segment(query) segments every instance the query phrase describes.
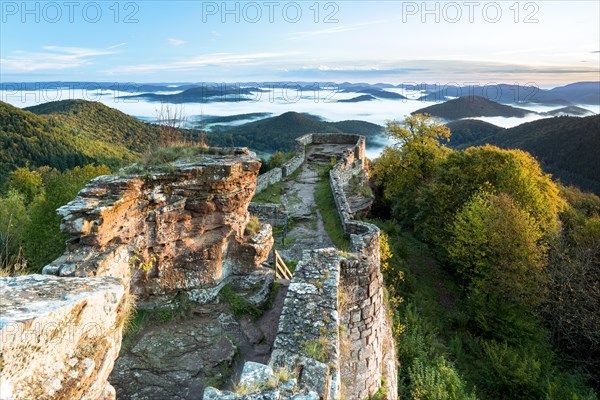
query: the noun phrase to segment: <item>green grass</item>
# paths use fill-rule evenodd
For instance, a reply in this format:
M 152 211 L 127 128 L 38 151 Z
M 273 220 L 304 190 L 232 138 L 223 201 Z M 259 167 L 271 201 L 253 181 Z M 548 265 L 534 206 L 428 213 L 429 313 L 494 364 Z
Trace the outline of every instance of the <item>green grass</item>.
M 247 224 L 245 228 L 245 235 L 248 236 L 253 236 L 257 233 L 258 233 L 262 226 L 257 216 L 252 216 Z
M 178 160 L 187 159 L 192 160 L 207 153 L 209 148 L 204 145 L 199 145 L 191 143 L 175 143 L 168 146 L 161 146 L 155 147 L 142 154 L 141 160 L 134 164 L 127 166 L 121 170 L 121 175 L 134 174 L 141 174 L 150 168 L 155 171 L 162 172 L 172 172 L 175 168 L 172 164 Z
M 325 229 L 335 246 L 341 250 L 348 250 L 350 247 L 349 237 L 345 233 L 336 206 L 329 182 L 328 175 L 325 176 L 321 175 L 321 179 L 317 182 L 314 194 L 315 201 L 319 210 L 325 226 Z
M 233 315 L 237 318 L 244 316 L 249 316 L 255 319 L 259 317 L 264 312 L 260 308 L 249 302 L 243 297 L 237 293 L 235 291 L 234 287 L 230 284 L 223 287 L 219 293 L 220 300 L 228 304 Z
M 122 347 L 122 351 L 127 350 L 133 346 L 133 341 L 136 336 L 148 326 L 162 325 L 174 321 L 188 319 L 192 316 L 191 310 L 194 305 L 183 295 L 176 297 L 176 308 L 172 309 L 154 309 L 150 310 L 140 309 L 136 309 L 131 317 L 123 334 Z
M 258 203 L 269 203 L 282 204 L 281 198 L 282 190 L 285 184 L 284 180 L 271 185 L 270 185 L 261 192 L 254 195 L 251 202 Z

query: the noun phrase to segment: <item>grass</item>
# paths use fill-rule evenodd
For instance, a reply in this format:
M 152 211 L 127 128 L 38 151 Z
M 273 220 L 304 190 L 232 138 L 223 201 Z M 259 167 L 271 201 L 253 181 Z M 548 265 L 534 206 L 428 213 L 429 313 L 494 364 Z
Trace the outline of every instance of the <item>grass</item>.
M 330 343 L 328 338 L 324 335 L 320 335 L 318 339 L 308 340 L 304 341 L 301 345 L 300 351 L 306 356 L 314 359 L 323 363 L 327 363 L 331 356 L 329 348 Z
M 299 260 L 293 259 L 291 260 L 289 260 L 285 261 L 286 265 L 291 273 L 293 274 L 295 272 L 297 265 L 299 262 Z
M 263 314 L 263 310 L 248 301 L 243 297 L 237 293 L 236 294 L 234 287 L 230 284 L 228 284 L 223 287 L 219 293 L 220 300 L 228 304 L 234 317 L 239 318 L 247 315 L 255 319 L 259 317 Z
M 270 185 L 261 192 L 254 195 L 252 202 L 257 203 L 269 203 L 282 204 L 281 197 L 283 193 L 286 182 L 295 180 L 301 171 L 302 167 L 298 168 L 291 174 L 280 181 L 271 185 Z
M 258 218 L 259 217 L 252 215 L 245 228 L 245 235 L 248 236 L 253 236 L 260 231 L 262 225 Z
M 122 351 L 128 350 L 133 345 L 133 341 L 136 336 L 148 326 L 162 325 L 177 320 L 183 320 L 191 317 L 191 313 L 192 303 L 188 300 L 186 296 L 182 294 L 176 298 L 176 308 L 172 309 L 155 309 L 151 310 L 139 309 L 135 310 L 135 299 L 131 303 L 131 309 L 125 321 L 123 332 Z
M 182 143 L 174 143 L 168 146 L 155 147 L 142 154 L 141 160 L 136 163 L 126 167 L 121 170 L 121 175 L 126 175 L 133 174 L 135 175 L 144 173 L 148 169 L 152 169 L 161 172 L 169 172 L 174 170 L 173 162 L 182 159 L 190 159 L 207 153 L 209 147 L 205 145 L 192 143 Z
M 251 202 L 258 203 L 269 203 L 282 204 L 281 196 L 285 183 L 284 181 L 281 181 L 270 185 L 261 192 L 254 195 Z
M 329 183 L 328 174 L 324 176 L 321 174 L 321 179 L 317 182 L 314 194 L 315 201 L 319 210 L 324 223 L 325 229 L 335 246 L 339 249 L 346 250 L 350 248 L 350 243 L 349 238 L 344 231 Z

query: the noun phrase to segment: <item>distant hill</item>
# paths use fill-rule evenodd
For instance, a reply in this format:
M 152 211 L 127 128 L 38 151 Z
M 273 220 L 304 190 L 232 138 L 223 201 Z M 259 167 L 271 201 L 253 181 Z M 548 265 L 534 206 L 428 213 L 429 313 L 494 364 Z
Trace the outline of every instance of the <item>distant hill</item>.
M 61 170 L 90 163 L 106 164 L 113 167 L 135 159 L 140 152 L 159 140 L 158 127 L 146 124 L 132 117 L 98 103 L 80 100 L 66 100 L 39 105 L 23 110 L 0 101 L 0 142 L 2 151 L 0 153 L 0 185 L 4 182 L 9 172 L 28 163 L 33 167 L 50 166 Z
M 568 106 L 562 108 L 540 113 L 541 115 L 552 116 L 588 116 L 595 114 L 591 111 L 581 107 L 573 106 Z
M 465 141 L 457 147 L 462 148 L 475 145 L 491 144 L 506 148 L 516 148 L 530 152 L 539 160 L 546 171 L 551 173 L 567 184 L 574 184 L 585 190 L 590 190 L 600 195 L 600 157 L 598 156 L 600 147 L 600 114 L 586 117 L 572 117 L 568 116 L 548 118 L 527 123 L 508 129 L 499 128 L 496 133 L 488 134 L 491 130 L 482 132 L 483 137 L 472 136 L 470 141 Z
M 406 97 L 398 93 L 383 90 L 378 87 L 368 86 L 350 86 L 352 87 L 347 87 L 341 91 L 347 93 L 363 93 L 377 98 L 398 100 L 407 99 Z
M 166 102 L 178 104 L 185 103 L 198 103 L 221 102 L 236 102 L 253 101 L 255 95 L 269 91 L 255 87 L 244 87 L 220 85 L 207 85 L 190 88 L 180 93 L 174 94 L 167 94 L 145 93 L 137 95 L 123 96 L 125 98 L 142 98 L 147 101 L 156 102 Z
M 556 98 L 568 100 L 572 103 L 591 104 L 600 104 L 600 81 L 591 81 L 589 82 L 580 82 L 569 84 L 564 86 L 551 89 L 546 92 L 540 92 L 543 94 L 538 98 L 542 103 L 545 98 Z
M 294 112 L 287 112 L 278 116 L 260 120 L 233 127 L 219 126 L 213 126 L 211 132 L 208 133 L 209 144 L 223 146 L 246 146 L 259 151 L 271 152 L 277 150 L 291 150 L 295 139 L 305 134 L 314 132 L 325 133 L 350 133 L 368 135 L 375 135 L 382 132 L 383 127 L 364 121 L 350 121 L 330 122 L 322 121 L 316 116 Z
M 455 99 L 439 104 L 437 104 L 414 111 L 412 114 L 428 114 L 442 118 L 448 121 L 452 121 L 465 118 L 470 118 L 486 116 L 491 117 L 497 116 L 506 117 L 522 117 L 533 112 L 527 110 L 513 107 L 501 104 L 495 102 L 479 96 L 469 96 Z
M 376 100 L 375 96 L 369 95 L 363 95 L 355 97 L 354 97 L 350 99 L 345 99 L 339 100 L 336 102 L 343 103 L 356 103 L 360 102 Z
M 534 85 L 512 85 L 508 84 L 484 85 L 473 85 L 441 87 L 437 85 L 418 85 L 415 89 L 425 91 L 420 100 L 440 102 L 456 97 L 479 96 L 504 104 L 535 103 L 564 106 L 576 104 L 600 104 L 600 81 L 592 82 L 578 82 L 551 89 L 542 89 Z

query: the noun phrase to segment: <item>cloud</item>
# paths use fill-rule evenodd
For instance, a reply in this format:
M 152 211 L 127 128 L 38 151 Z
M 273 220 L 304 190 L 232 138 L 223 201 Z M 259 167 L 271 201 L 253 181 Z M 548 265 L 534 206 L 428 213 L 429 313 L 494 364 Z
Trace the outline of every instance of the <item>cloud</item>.
M 175 46 L 180 46 L 184 44 L 185 42 L 185 41 L 178 39 L 170 38 L 166 40 L 168 41 L 170 45 Z
M 147 64 L 127 65 L 121 66 L 106 72 L 111 73 L 149 73 L 161 71 L 191 71 L 206 67 L 245 66 L 256 66 L 272 60 L 283 58 L 298 54 L 297 52 L 289 52 L 275 53 L 264 52 L 260 53 L 237 54 L 223 53 L 218 53 L 202 55 L 189 59 L 157 64 Z
M 112 46 L 107 47 L 107 49 L 112 49 L 124 46 L 128 43 L 122 42 L 124 43 L 120 43 Z
M 377 24 L 381 24 L 387 22 L 387 20 L 376 20 L 351 25 L 341 26 L 337 26 L 330 28 L 319 30 L 307 31 L 303 31 L 292 33 L 288 35 L 288 40 L 294 40 L 317 36 L 334 34 L 358 30 L 364 27 Z
M 482 61 L 470 61 L 446 59 L 427 60 L 381 60 L 370 62 L 355 61 L 351 62 L 334 62 L 319 64 L 306 64 L 301 67 L 293 67 L 279 70 L 290 78 L 311 79 L 321 78 L 334 81 L 341 80 L 377 80 L 396 81 L 400 79 L 443 79 L 451 81 L 455 79 L 468 81 L 472 79 L 484 79 L 490 82 L 510 76 L 513 79 L 531 79 L 531 77 L 566 76 L 578 76 L 584 79 L 586 75 L 598 73 L 598 68 L 575 65 L 528 65 Z
M 600 53 L 600 51 L 593 51 L 589 53 L 595 54 L 596 53 Z
M 115 52 L 109 50 L 121 46 L 121 44 L 104 49 L 83 48 L 77 47 L 49 46 L 44 46 L 40 52 L 18 51 L 14 51 L 9 57 L 0 59 L 3 72 L 27 72 L 43 70 L 57 70 L 78 68 L 83 66 L 92 64 L 91 58 L 105 55 L 114 54 Z

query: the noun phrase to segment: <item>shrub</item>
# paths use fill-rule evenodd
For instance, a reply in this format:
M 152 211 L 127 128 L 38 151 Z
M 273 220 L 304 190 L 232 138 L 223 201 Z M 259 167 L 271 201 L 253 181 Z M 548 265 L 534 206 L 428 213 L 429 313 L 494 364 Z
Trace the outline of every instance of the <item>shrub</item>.
M 418 358 L 409 369 L 409 374 L 411 382 L 411 400 L 475 400 L 476 398 L 474 391 L 469 393 L 464 382 L 451 363 L 446 361 L 444 357 L 440 357 L 430 364 L 425 363 Z

